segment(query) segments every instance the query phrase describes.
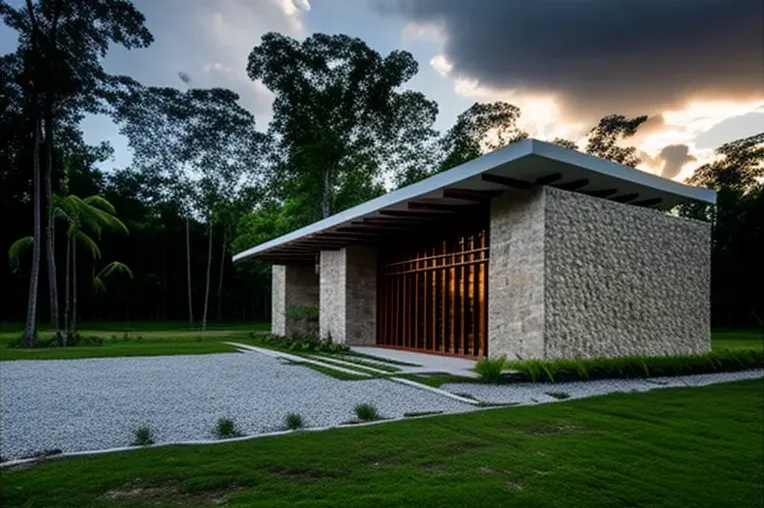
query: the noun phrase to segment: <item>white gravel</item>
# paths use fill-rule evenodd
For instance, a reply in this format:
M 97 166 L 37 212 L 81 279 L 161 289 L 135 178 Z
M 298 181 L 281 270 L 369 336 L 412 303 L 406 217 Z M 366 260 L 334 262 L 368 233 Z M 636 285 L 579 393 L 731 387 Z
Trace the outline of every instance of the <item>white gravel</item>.
M 561 400 L 547 394 L 554 392 L 569 394 L 568 399 L 576 399 L 617 392 L 642 392 L 661 388 L 695 386 L 760 378 L 764 377 L 764 369 L 736 372 L 695 375 L 672 377 L 660 377 L 645 379 L 618 379 L 560 383 L 523 383 L 492 385 L 472 383 L 461 383 L 445 384 L 441 388 L 456 394 L 465 394 L 485 402 L 524 405 L 552 402 Z
M 466 412 L 474 408 L 438 394 L 384 380 L 343 382 L 301 366 L 283 364 L 277 359 L 256 353 L 230 353 L 205 355 L 95 359 L 0 362 L 2 409 L 0 424 L 0 455 L 6 460 L 39 452 L 46 449 L 60 449 L 65 452 L 102 449 L 130 445 L 135 428 L 146 424 L 154 431 L 156 442 L 213 439 L 217 420 L 222 417 L 231 418 L 245 435 L 279 430 L 288 411 L 300 413 L 310 427 L 337 425 L 354 418 L 354 405 L 364 402 L 374 403 L 383 417 L 394 418 L 412 411 Z
M 354 406 L 362 401 L 375 404 L 384 418 L 398 418 L 406 412 L 433 411 L 455 413 L 476 410 L 476 406 L 460 402 L 437 393 L 385 380 L 340 381 L 302 366 L 284 364 L 276 358 L 254 352 L 188 356 L 0 362 L 0 456 L 5 460 L 23 457 L 49 449 L 60 449 L 65 452 L 103 449 L 126 446 L 132 442 L 134 429 L 145 424 L 151 428 L 158 443 L 213 439 L 216 422 L 221 417 L 232 418 L 242 433 L 249 435 L 279 430 L 288 411 L 300 413 L 311 427 L 333 426 L 354 418 Z M 764 370 L 644 380 L 606 380 L 574 383 L 491 385 L 464 383 L 443 385 L 443 389 L 456 394 L 465 394 L 486 402 L 524 405 L 558 401 L 548 392 L 565 392 L 573 399 L 615 392 L 643 391 L 674 386 L 695 386 L 763 377 Z

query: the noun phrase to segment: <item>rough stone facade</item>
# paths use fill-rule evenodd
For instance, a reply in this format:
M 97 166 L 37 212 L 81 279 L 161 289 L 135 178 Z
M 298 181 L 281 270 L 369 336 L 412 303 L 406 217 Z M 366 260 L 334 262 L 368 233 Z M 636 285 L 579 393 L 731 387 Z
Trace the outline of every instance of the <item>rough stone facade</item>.
M 320 334 L 322 338 L 330 337 L 334 342 L 352 345 L 372 345 L 376 343 L 377 258 L 375 249 L 365 247 L 350 247 L 336 250 L 325 250 L 321 252 L 320 271 Z
M 542 188 L 533 192 L 509 191 L 492 200 L 490 226 L 490 253 L 488 271 L 488 356 L 506 354 L 512 358 L 544 357 L 544 194 Z
M 300 332 L 311 332 L 312 325 L 304 319 L 288 315 L 289 307 L 303 307 L 307 306 L 318 307 L 319 303 L 319 280 L 316 274 L 314 265 L 300 264 L 293 265 L 273 265 L 272 270 L 272 334 L 285 336 Z
M 659 211 L 631 206 L 545 186 L 533 191 L 508 192 L 493 200 L 491 211 L 491 252 L 489 266 L 489 355 L 529 358 L 583 358 L 631 355 L 691 354 L 709 351 L 710 345 L 710 224 L 671 216 Z
M 571 357 L 584 358 L 635 355 L 694 354 L 710 351 L 710 224 L 672 216 L 656 210 L 627 205 L 552 188 L 545 188 L 545 226 L 545 358 Z

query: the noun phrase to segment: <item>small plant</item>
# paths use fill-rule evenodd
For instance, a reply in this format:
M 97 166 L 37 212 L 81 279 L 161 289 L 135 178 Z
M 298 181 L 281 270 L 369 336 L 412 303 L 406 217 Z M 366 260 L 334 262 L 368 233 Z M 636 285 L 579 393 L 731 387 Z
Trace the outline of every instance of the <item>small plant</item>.
M 481 381 L 489 383 L 497 383 L 500 381 L 506 361 L 506 356 L 504 355 L 492 359 L 484 358 L 479 360 L 475 367 L 475 371 L 479 374 Z
M 380 419 L 377 409 L 373 404 L 367 403 L 361 403 L 356 405 L 354 409 L 355 413 L 359 420 L 366 421 L 374 421 Z
M 226 418 L 220 418 L 217 423 L 215 434 L 219 439 L 223 439 L 237 437 L 242 435 L 237 428 L 233 420 Z
M 141 426 L 134 430 L 134 440 L 132 444 L 134 446 L 148 446 L 154 443 L 153 434 L 151 430 L 148 426 Z
M 550 392 L 546 392 L 546 396 L 547 395 L 559 400 L 564 400 L 570 398 L 570 396 L 567 392 L 557 391 L 554 391 Z
M 285 420 L 285 425 L 286 429 L 291 430 L 296 430 L 304 427 L 304 422 L 303 418 L 300 414 L 296 413 L 288 413 L 285 417 L 284 422 Z

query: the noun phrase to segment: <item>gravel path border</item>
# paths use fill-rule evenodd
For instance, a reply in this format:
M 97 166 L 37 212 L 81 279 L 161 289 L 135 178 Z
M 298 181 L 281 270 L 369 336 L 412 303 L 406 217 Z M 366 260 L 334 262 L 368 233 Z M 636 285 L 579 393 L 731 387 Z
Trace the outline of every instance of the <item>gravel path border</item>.
M 456 383 L 444 384 L 441 388 L 456 394 L 466 394 L 484 402 L 501 404 L 528 405 L 553 402 L 563 400 L 576 399 L 619 392 L 643 392 L 662 388 L 702 386 L 719 383 L 762 378 L 764 374 L 764 369 L 724 373 L 716 373 L 671 377 L 660 377 L 641 379 L 615 379 L 584 381 L 561 383 L 518 383 L 494 385 L 473 383 Z M 560 399 L 561 394 L 568 395 L 564 399 Z M 549 395 L 551 392 L 557 396 Z
M 485 403 L 522 405 L 557 402 L 560 392 L 574 399 L 616 392 L 627 392 L 686 386 L 696 386 L 764 377 L 764 369 L 740 372 L 661 378 L 560 383 L 493 385 L 470 383 L 447 384 L 438 389 L 403 380 L 379 379 L 341 381 L 302 366 L 285 364 L 276 357 L 256 352 L 201 355 L 0 362 L 0 456 L 6 461 L 52 449 L 88 453 L 130 446 L 135 428 L 145 424 L 151 428 L 159 445 L 215 442 L 213 431 L 218 417 L 232 418 L 246 438 L 280 433 L 284 416 L 289 412 L 301 413 L 308 426 L 317 429 L 336 427 L 354 418 L 353 409 L 358 402 L 374 403 L 384 419 L 402 419 L 405 414 L 425 412 L 460 413 L 484 409 L 474 398 Z

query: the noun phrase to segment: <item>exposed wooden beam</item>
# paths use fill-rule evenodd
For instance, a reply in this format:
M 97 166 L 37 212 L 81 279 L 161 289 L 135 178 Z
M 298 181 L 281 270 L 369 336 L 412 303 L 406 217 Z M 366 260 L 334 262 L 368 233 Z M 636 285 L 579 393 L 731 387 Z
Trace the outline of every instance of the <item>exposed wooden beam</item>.
M 661 203 L 662 202 L 662 198 L 652 198 L 654 199 L 649 199 L 638 201 L 633 202 L 632 204 L 636 206 L 641 206 L 648 207 L 656 205 Z
M 559 189 L 568 190 L 575 190 L 583 187 L 589 184 L 589 179 L 581 179 L 573 181 L 566 183 L 553 185 Z
M 466 189 L 450 188 L 443 191 L 444 198 L 448 198 L 459 199 L 478 202 L 484 202 L 500 195 L 504 191 L 498 190 L 478 190 Z
M 418 218 L 414 217 L 408 218 L 386 217 L 372 217 L 370 218 L 364 218 L 362 223 L 388 225 L 401 225 L 424 224 L 431 222 L 431 217 L 422 217 Z
M 631 193 L 633 194 L 628 194 L 611 198 L 609 198 L 613 201 L 623 203 L 627 203 L 636 199 L 640 196 L 636 193 Z
M 592 191 L 586 191 L 583 193 L 590 196 L 597 197 L 605 198 L 612 195 L 617 193 L 619 189 L 611 188 L 612 189 L 607 189 Z
M 451 210 L 456 211 L 467 208 L 474 205 L 474 203 L 468 204 L 438 203 L 434 202 L 412 201 L 407 204 L 410 209 L 416 209 L 447 210 Z
M 360 222 L 354 222 L 349 226 L 344 226 L 336 228 L 337 231 L 373 231 L 390 232 L 399 231 L 409 229 L 404 226 L 392 225 L 367 224 Z
M 454 211 L 440 210 L 381 210 L 379 213 L 383 215 L 394 217 L 415 217 L 438 216 L 447 215 L 455 213 Z
M 361 231 L 355 232 L 344 232 L 337 230 L 326 232 L 321 234 L 328 238 L 345 237 L 349 238 L 366 237 L 372 237 L 377 238 L 383 236 L 384 232 Z
M 534 183 L 537 185 L 548 185 L 557 181 L 563 177 L 562 173 L 553 173 L 536 179 Z
M 534 186 L 532 183 L 512 178 L 505 177 L 497 175 L 489 174 L 482 174 L 481 179 L 486 182 L 498 184 L 513 188 L 522 189 L 530 189 Z

